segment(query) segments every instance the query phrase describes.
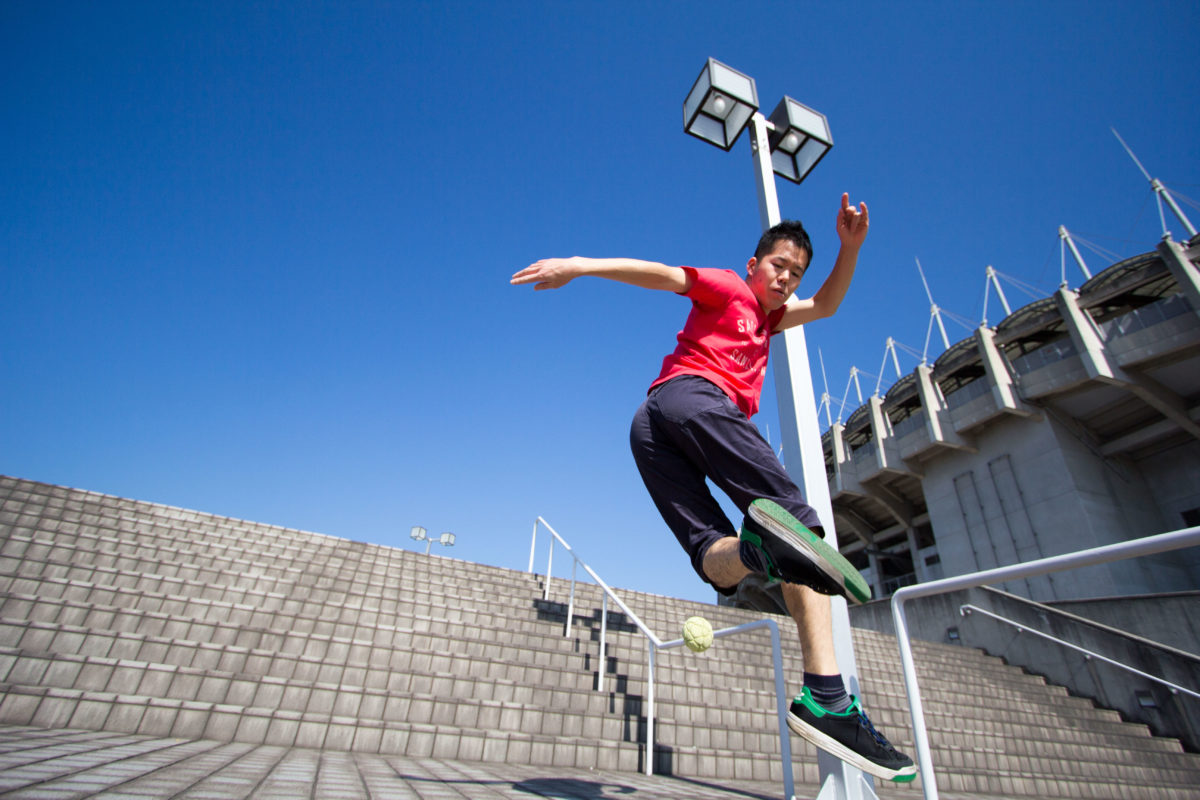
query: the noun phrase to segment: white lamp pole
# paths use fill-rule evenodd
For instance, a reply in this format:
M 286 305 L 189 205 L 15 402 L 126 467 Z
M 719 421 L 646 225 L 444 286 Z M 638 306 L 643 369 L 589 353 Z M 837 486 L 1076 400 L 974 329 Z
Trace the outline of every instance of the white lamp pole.
M 768 120 L 757 110 L 757 95 L 754 80 L 710 58 L 684 104 L 685 131 L 729 151 L 744 126 L 749 126 L 761 221 L 764 231 L 781 221 L 774 176 L 775 172 L 799 184 L 833 144 L 824 116 L 785 96 Z M 815 397 L 803 326 L 794 327 L 777 336 L 771 346 L 784 457 L 788 470 L 823 523 L 827 543 L 838 546 L 822 449 Z M 819 749 L 818 754 L 822 787 L 817 800 L 875 800 L 872 778 Z M 832 598 L 835 655 L 849 691 L 861 697 L 846 602 L 843 598 Z M 732 130 L 744 115 L 742 126 Z

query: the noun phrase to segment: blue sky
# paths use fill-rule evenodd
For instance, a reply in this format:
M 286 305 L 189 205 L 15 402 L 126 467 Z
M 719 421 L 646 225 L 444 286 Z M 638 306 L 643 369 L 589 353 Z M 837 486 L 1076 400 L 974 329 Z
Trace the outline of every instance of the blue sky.
M 708 55 L 754 76 L 766 112 L 786 93 L 828 115 L 836 146 L 802 186 L 778 183 L 783 215 L 803 219 L 815 238 L 815 267 L 800 293 L 814 292 L 837 251 L 834 216 L 841 191 L 870 204 L 872 227 L 853 287 L 838 317 L 809 326 L 809 347 L 822 349 L 832 393 L 841 398 L 851 364 L 877 375 L 888 335 L 921 350 L 930 309 L 913 262 L 920 257 L 940 306 L 976 322 L 982 313 L 986 265 L 1050 293 L 1059 281 L 1058 224 L 1123 257 L 1152 248 L 1162 232 L 1148 185 L 1109 130 L 1115 126 L 1154 175 L 1185 196 L 1200 197 L 1198 80 L 1184 41 L 1200 21 L 1196 3 L 585 3 L 5 3 L 0 6 L 0 473 L 408 548 L 412 525 L 458 534 L 452 557 L 524 569 L 534 517 L 543 514 L 612 585 L 710 601 L 642 489 L 627 448 L 628 421 L 684 320 L 686 300 L 586 279 L 550 294 L 507 285 L 512 272 L 543 256 L 625 255 L 674 263 L 742 269 L 760 230 L 747 139 L 726 154 L 682 133 L 681 103 Z M 778 430 L 772 385 L 757 421 Z M 1084 249 L 1093 271 L 1111 262 Z M 1029 299 L 1008 288 L 1014 307 Z

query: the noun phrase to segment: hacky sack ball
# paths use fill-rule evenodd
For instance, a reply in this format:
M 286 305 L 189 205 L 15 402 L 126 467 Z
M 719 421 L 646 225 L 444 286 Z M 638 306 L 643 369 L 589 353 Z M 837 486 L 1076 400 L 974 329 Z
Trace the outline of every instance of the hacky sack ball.
M 683 627 L 683 639 L 686 646 L 694 652 L 702 652 L 708 649 L 713 643 L 713 629 L 708 620 L 699 616 L 693 616 L 686 620 Z

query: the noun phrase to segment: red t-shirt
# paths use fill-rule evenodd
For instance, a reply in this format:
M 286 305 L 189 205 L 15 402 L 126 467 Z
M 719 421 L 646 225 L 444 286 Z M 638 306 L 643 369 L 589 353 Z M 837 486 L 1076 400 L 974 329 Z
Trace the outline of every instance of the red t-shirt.
M 762 308 L 742 277 L 731 270 L 685 268 L 692 280 L 692 286 L 685 295 L 694 303 L 683 329 L 678 335 L 676 350 L 664 359 L 661 372 L 650 388 L 682 375 L 700 375 L 722 389 L 749 418 L 757 412 L 769 351 L 771 331 L 784 315 L 783 307 L 769 314 Z

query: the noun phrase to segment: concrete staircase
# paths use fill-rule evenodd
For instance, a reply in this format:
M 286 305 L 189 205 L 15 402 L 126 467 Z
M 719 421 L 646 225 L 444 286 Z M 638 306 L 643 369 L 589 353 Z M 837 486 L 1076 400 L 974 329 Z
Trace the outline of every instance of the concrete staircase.
M 291 747 L 633 772 L 644 764 L 646 641 L 620 614 L 609 614 L 607 664 L 598 664 L 600 596 L 597 586 L 579 585 L 572 636 L 563 636 L 568 584 L 556 580 L 551 600 L 542 600 L 542 578 L 518 572 L 0 476 L 0 725 L 74 729 Z M 1195 798 L 1200 786 L 1200 758 L 1038 678 L 965 648 L 914 642 L 941 790 L 1011 797 Z M 660 654 L 657 671 L 654 770 L 694 778 L 781 781 L 768 636 L 760 632 L 721 641 L 705 655 L 676 650 Z M 867 631 L 854 632 L 865 703 L 873 720 L 902 750 L 913 751 L 895 639 Z M 664 638 L 673 638 L 684 618 L 700 613 L 720 628 L 757 618 L 753 613 L 635 592 L 621 592 L 624 601 Z M 796 782 L 817 784 L 816 751 L 793 736 Z M 798 679 L 803 664 L 788 621 L 780 618 L 788 674 Z M 882 796 L 918 797 L 916 785 L 879 787 Z M 594 691 L 599 669 L 606 671 L 604 692 Z

